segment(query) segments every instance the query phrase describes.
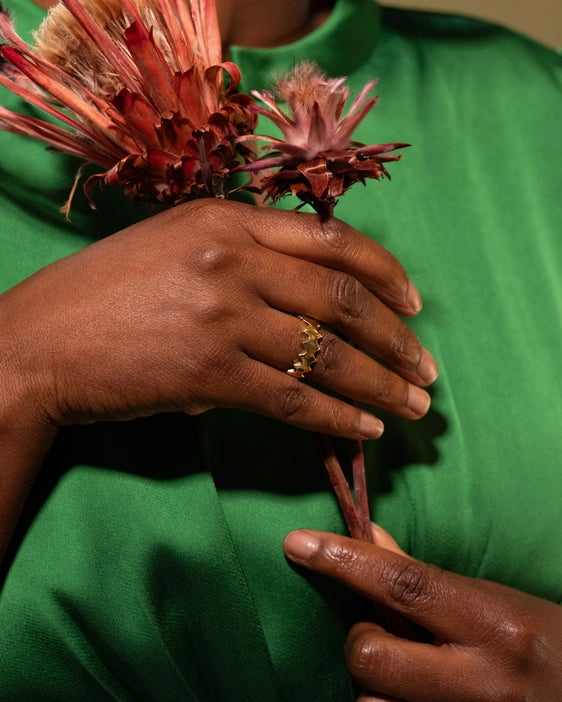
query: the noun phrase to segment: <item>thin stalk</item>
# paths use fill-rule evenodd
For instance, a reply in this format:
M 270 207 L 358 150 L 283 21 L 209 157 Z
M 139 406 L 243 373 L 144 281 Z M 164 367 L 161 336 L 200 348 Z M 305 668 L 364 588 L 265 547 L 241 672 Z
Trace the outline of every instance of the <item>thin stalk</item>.
M 326 435 L 318 435 L 318 439 L 321 449 L 325 465 L 339 505 L 347 525 L 348 531 L 353 538 L 362 539 L 363 528 L 347 481 L 333 447 L 331 440 Z
M 373 542 L 370 513 L 367 488 L 363 441 L 357 440 L 353 442 L 353 454 L 352 463 L 353 483 L 355 502 L 357 517 L 359 521 L 361 534 L 360 538 L 365 541 Z

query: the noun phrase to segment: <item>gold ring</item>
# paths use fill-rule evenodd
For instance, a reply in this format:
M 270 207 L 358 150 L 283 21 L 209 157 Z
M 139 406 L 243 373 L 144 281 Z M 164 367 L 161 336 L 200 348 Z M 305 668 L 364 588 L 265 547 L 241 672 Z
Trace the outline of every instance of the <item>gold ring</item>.
M 287 374 L 291 375 L 297 378 L 302 378 L 313 369 L 311 366 L 317 361 L 317 355 L 320 350 L 320 341 L 322 337 L 320 330 L 320 325 L 316 320 L 299 314 L 298 319 L 304 323 L 303 333 L 305 337 L 302 343 L 302 349 L 293 363 L 293 367 L 287 370 Z

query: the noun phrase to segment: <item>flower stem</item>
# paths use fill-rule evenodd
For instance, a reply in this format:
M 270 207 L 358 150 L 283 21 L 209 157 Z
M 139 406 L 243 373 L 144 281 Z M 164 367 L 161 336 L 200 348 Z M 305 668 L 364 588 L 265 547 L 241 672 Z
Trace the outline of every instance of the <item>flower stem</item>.
M 373 542 L 370 513 L 367 489 L 365 463 L 363 445 L 363 441 L 357 440 L 353 442 L 353 453 L 352 464 L 354 493 L 357 516 L 360 524 L 361 536 L 360 538 L 365 541 Z
M 329 438 L 324 435 L 317 435 L 322 453 L 325 466 L 327 470 L 337 499 L 351 537 L 362 540 L 372 541 L 368 507 L 365 488 L 364 469 L 362 482 L 363 490 L 363 496 L 362 500 L 367 506 L 358 509 L 353 499 L 349 485 L 334 450 L 333 445 Z M 358 471 L 364 463 L 361 450 L 361 456 L 356 463 Z M 355 470 L 356 460 L 354 455 L 354 472 Z
M 331 218 L 334 214 L 334 210 L 336 202 L 334 198 L 313 198 L 310 202 L 313 208 L 320 217 L 323 223 Z

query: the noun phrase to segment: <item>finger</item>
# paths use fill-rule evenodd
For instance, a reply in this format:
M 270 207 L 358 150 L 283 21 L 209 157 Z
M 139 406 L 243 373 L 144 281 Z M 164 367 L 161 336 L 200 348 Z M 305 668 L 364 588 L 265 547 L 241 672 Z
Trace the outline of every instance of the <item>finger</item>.
M 378 603 L 402 614 L 445 641 L 469 644 L 488 632 L 493 624 L 489 619 L 495 620 L 498 615 L 498 605 L 475 580 L 444 571 L 438 568 L 392 552 L 374 545 L 329 533 L 300 530 L 291 533 L 285 538 L 284 546 L 286 555 L 294 561 L 306 567 L 335 579 Z
M 427 413 L 430 405 L 430 397 L 427 392 L 384 367 L 370 357 L 346 343 L 330 332 L 324 331 L 315 365 L 308 379 L 349 399 L 376 406 L 408 419 L 418 419 Z M 251 357 L 285 371 L 293 366 L 303 343 L 303 321 L 274 310 L 268 310 L 266 315 L 262 313 L 247 332 L 248 337 L 243 344 L 244 351 Z
M 384 429 L 383 423 L 371 414 L 324 393 L 263 363 L 248 358 L 245 363 L 241 363 L 237 368 L 237 372 L 226 398 L 222 397 L 216 406 L 233 406 L 262 414 L 304 429 L 348 438 L 365 439 L 375 439 L 380 437 Z
M 359 280 L 393 309 L 405 315 L 416 315 L 422 307 L 420 295 L 397 259 L 384 248 L 355 229 L 334 217 L 324 222 L 317 215 L 292 212 L 282 212 L 266 208 L 249 207 L 238 208 L 234 214 L 237 220 L 235 224 L 249 232 L 254 239 L 269 249 L 314 262 L 346 272 Z
M 404 378 L 418 385 L 427 386 L 437 378 L 438 368 L 434 358 L 421 344 L 416 336 L 400 318 L 354 277 L 348 274 L 287 256 L 264 254 L 259 267 L 253 271 L 261 294 L 272 307 L 295 314 L 306 314 L 331 327 L 343 337 L 352 341 L 364 351 L 375 356 Z
M 418 419 L 426 414 L 430 407 L 431 397 L 426 391 L 414 384 L 408 382 L 397 374 L 387 369 L 359 350 L 351 346 L 332 334 L 326 333 L 322 342 L 317 362 L 310 376 L 310 380 L 331 389 L 340 394 L 353 400 L 376 406 L 403 417 L 411 419 Z
M 411 558 L 411 556 L 401 549 L 397 543 L 391 535 L 379 525 L 372 522 L 371 526 L 373 537 L 373 543 L 381 548 L 387 549 L 407 558 Z
M 391 697 L 374 693 L 365 690 L 361 692 L 361 693 L 355 702 L 408 702 L 401 698 Z
M 462 700 L 459 690 L 459 682 L 475 675 L 475 661 L 471 652 L 449 646 L 436 646 L 414 642 L 399 638 L 370 625 L 359 624 L 352 628 L 346 644 L 346 658 L 348 670 L 356 683 L 375 692 L 379 696 L 402 699 L 412 702 L 435 702 L 435 700 Z
M 418 640 L 418 633 L 410 619 L 397 612 L 377 603 L 373 603 L 372 615 L 377 624 L 371 623 L 366 623 L 362 626 L 369 627 L 374 627 L 382 631 L 386 631 L 402 638 L 413 640 Z M 382 540 L 380 535 L 373 524 L 374 543 L 375 543 L 383 548 L 387 547 L 410 558 L 407 554 L 404 554 L 391 537 L 381 529 L 383 535 Z M 384 539 L 385 546 L 379 542 Z

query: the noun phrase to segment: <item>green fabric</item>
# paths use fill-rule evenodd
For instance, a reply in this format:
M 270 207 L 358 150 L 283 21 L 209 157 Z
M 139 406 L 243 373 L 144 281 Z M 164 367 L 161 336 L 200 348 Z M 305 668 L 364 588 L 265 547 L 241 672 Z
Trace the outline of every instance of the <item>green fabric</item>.
M 429 415 L 415 424 L 385 416 L 386 435 L 367 447 L 373 514 L 413 555 L 461 573 L 496 580 L 558 602 L 562 601 L 562 563 L 559 540 L 562 518 L 561 454 L 562 323 L 560 165 L 562 148 L 559 132 L 561 65 L 556 53 L 505 30 L 457 17 L 400 11 L 381 11 L 369 0 L 339 0 L 329 22 L 304 40 L 273 50 L 231 49 L 243 69 L 245 90 L 265 88 L 270 72 L 284 71 L 295 59 L 315 58 L 333 75 L 348 74 L 355 94 L 372 77 L 379 77 L 380 102 L 356 134 L 365 143 L 401 140 L 414 144 L 391 169 L 393 181 L 354 187 L 338 205 L 337 214 L 397 254 L 423 295 L 424 311 L 410 324 L 437 357 L 441 371 Z M 64 429 L 49 456 L 21 526 L 0 598 L 0 700 L 99 700 L 298 701 L 355 699 L 342 659 L 346 630 L 362 606 L 354 597 L 320 578 L 308 576 L 286 564 L 280 545 L 284 534 L 297 526 L 344 531 L 312 438 L 304 432 L 244 413 L 219 410 L 194 418 L 177 415 Z M 97 214 L 78 201 L 70 225 L 58 212 L 71 184 L 76 163 L 12 135 L 0 134 L 0 287 L 7 288 L 36 269 L 111 232 L 140 213 L 109 192 L 100 197 Z M 43 13 L 26 0 L 9 0 L 22 31 L 38 26 Z M 13 107 L 19 102 L 3 91 L 2 103 Z

